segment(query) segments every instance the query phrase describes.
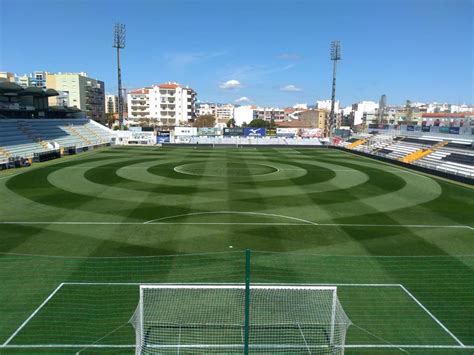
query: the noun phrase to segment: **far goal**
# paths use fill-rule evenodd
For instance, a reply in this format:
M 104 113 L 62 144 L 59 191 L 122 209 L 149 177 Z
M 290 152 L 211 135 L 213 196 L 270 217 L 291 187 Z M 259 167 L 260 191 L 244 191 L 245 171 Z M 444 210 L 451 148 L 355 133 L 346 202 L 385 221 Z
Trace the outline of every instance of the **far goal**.
M 343 354 L 346 331 L 351 323 L 338 300 L 336 287 L 281 285 L 251 285 L 248 294 L 244 285 L 141 285 L 139 304 L 131 320 L 136 332 L 136 354 L 149 354 L 238 353 L 243 354 L 245 348 L 250 353 L 262 353 Z M 245 295 L 250 295 L 247 303 Z

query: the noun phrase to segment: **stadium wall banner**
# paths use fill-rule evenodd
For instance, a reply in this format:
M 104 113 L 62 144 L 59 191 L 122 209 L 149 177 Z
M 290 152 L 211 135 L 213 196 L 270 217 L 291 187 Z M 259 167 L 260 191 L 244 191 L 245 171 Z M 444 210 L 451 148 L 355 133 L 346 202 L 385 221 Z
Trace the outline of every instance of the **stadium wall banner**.
M 442 133 L 450 133 L 449 131 L 449 127 L 440 126 L 439 128 L 439 132 Z
M 142 127 L 138 126 L 139 127 L 135 126 L 131 126 L 127 129 L 131 132 L 140 132 L 142 131 Z
M 422 131 L 425 132 L 430 132 L 431 126 L 422 126 Z
M 460 128 L 458 127 L 449 127 L 449 133 L 452 134 L 459 134 L 460 132 Z
M 142 127 L 142 131 L 150 132 L 154 132 L 155 128 L 154 130 L 154 127 Z
M 291 138 L 295 137 L 298 133 L 299 129 L 297 128 L 277 128 L 276 132 L 277 136 L 282 137 L 286 137 Z
M 269 136 L 274 136 L 272 137 L 276 136 L 276 129 L 266 129 L 266 135 Z
M 202 127 L 198 128 L 198 136 L 221 136 L 222 134 L 222 130 L 221 128 L 205 127 Z
M 375 129 L 388 130 L 390 128 L 388 124 L 369 124 L 369 129 Z
M 243 135 L 247 137 L 262 137 L 266 135 L 266 129 L 264 128 L 257 128 L 245 127 L 243 130 Z
M 406 128 L 407 131 L 415 131 L 415 127 L 412 125 L 407 125 Z
M 156 143 L 160 144 L 163 143 L 169 143 L 170 141 L 170 131 L 159 131 L 157 132 Z
M 197 136 L 197 128 L 195 127 L 175 127 L 174 132 L 175 136 Z
M 322 130 L 319 128 L 305 128 L 301 130 L 301 134 L 300 134 L 302 138 L 318 138 L 322 137 Z
M 224 132 L 223 130 L 224 136 L 243 136 L 244 132 L 244 129 L 242 128 L 224 128 Z

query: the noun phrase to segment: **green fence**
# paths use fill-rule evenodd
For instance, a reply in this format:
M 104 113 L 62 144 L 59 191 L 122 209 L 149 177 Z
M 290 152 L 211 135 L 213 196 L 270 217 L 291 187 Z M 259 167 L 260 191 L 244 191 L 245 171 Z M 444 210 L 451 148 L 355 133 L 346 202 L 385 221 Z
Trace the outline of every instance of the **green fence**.
M 95 353 L 101 350 L 133 354 L 136 341 L 134 328 L 130 322 L 138 304 L 140 284 L 238 284 L 242 285 L 271 284 L 336 286 L 339 300 L 352 323 L 348 330 L 344 348 L 347 353 L 369 353 L 373 351 L 394 352 L 404 351 L 426 353 L 462 353 L 471 354 L 474 350 L 474 256 L 444 257 L 399 257 L 327 256 L 253 251 L 250 259 L 243 250 L 223 253 L 145 257 L 77 258 L 3 255 L 0 259 L 0 352 L 28 352 Z

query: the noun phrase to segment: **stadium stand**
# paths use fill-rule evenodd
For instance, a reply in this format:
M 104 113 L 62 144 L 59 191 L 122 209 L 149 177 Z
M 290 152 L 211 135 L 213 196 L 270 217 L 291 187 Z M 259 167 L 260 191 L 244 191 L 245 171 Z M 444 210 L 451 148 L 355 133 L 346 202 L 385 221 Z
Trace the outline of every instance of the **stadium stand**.
M 473 141 L 467 140 L 448 140 L 444 137 L 426 136 L 417 137 L 395 136 L 377 134 L 365 140 L 364 144 L 358 144 L 354 147 L 354 143 L 362 141 L 360 138 L 353 138 L 341 144 L 347 148 L 366 153 L 400 161 L 448 173 L 470 178 L 474 178 L 474 150 Z
M 112 133 L 111 131 L 88 119 L 0 119 L 0 161 L 15 157 L 26 158 L 31 158 L 37 153 L 41 153 L 63 148 L 80 148 L 89 147 L 107 144 L 111 141 Z

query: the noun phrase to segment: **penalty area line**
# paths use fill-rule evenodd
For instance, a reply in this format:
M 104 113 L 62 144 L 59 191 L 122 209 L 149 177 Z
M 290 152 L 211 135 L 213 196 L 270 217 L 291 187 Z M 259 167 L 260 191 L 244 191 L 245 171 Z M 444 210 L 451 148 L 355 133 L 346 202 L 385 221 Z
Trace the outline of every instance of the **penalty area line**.
M 448 328 L 436 317 L 411 293 L 408 289 L 401 284 L 400 283 L 400 288 L 422 309 L 447 333 L 449 335 L 462 347 L 465 348 L 465 346 Z
M 55 290 L 49 294 L 49 295 L 33 312 L 16 330 L 3 344 L 2 346 L 4 347 L 8 345 L 11 340 L 20 332 L 35 315 L 44 307 L 47 303 L 61 288 L 64 284 L 65 283 L 62 283 L 57 286 Z

